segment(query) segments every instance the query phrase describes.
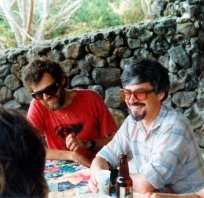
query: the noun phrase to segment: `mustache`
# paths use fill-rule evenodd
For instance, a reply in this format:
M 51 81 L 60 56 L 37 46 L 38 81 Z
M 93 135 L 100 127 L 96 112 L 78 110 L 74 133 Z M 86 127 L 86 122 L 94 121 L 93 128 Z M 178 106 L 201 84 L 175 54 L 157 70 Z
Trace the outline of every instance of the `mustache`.
M 144 103 L 136 102 L 128 105 L 133 106 L 145 106 L 145 104 Z
M 47 97 L 47 101 L 51 100 L 51 99 L 56 97 L 55 93 L 54 95 L 48 95 Z

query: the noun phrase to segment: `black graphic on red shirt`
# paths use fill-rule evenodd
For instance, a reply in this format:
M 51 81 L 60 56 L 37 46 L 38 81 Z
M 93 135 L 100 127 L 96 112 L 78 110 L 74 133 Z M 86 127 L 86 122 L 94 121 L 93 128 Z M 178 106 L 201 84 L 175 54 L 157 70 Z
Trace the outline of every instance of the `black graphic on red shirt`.
M 66 124 L 55 127 L 55 132 L 56 130 L 57 136 L 63 137 L 61 138 L 65 139 L 69 134 L 72 134 L 76 136 L 78 134 L 82 131 L 83 127 L 83 123 L 79 123 L 75 124 Z

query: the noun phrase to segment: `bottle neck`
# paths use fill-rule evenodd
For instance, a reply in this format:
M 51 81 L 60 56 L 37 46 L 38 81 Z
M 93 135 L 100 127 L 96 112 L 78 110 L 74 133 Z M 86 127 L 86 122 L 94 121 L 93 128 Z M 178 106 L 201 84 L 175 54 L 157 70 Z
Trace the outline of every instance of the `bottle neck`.
M 128 165 L 127 156 L 123 154 L 120 156 L 119 172 L 119 176 L 126 178 L 130 177 L 129 176 L 129 169 Z

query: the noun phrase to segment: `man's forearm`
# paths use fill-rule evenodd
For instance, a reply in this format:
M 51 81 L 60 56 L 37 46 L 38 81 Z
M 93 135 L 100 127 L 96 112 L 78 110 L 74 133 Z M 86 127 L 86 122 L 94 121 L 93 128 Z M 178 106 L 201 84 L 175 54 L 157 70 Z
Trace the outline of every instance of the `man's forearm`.
M 92 160 L 91 169 L 93 171 L 100 169 L 108 169 L 109 168 L 108 164 L 104 158 L 100 157 L 95 157 L 93 161 Z
M 91 162 L 90 159 L 89 159 L 78 153 L 73 151 L 60 150 L 52 149 L 47 148 L 46 151 L 46 159 L 55 160 L 69 160 L 81 163 L 82 164 L 87 167 L 90 167 Z
M 71 151 L 60 150 L 54 149 L 46 148 L 46 159 L 53 160 L 73 160 L 72 153 Z
M 136 197 L 136 195 L 134 198 L 140 197 L 141 198 L 203 198 L 203 197 L 202 193 L 201 196 L 196 194 L 197 193 L 187 194 L 176 194 L 160 193 L 148 193 L 147 195 L 147 193 Z
M 133 187 L 134 191 L 141 193 L 153 192 L 155 190 L 154 186 L 145 179 L 143 175 L 139 174 L 130 174 L 131 177 L 133 181 Z

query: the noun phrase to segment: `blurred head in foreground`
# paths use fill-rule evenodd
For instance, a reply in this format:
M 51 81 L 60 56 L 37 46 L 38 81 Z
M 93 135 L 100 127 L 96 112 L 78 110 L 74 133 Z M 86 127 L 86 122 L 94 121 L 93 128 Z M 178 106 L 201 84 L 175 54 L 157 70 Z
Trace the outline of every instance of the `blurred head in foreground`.
M 46 197 L 48 190 L 47 184 L 43 174 L 45 162 L 45 149 L 41 140 L 36 134 L 36 129 L 32 127 L 30 123 L 19 113 L 15 110 L 6 110 L 0 107 L 0 197 Z

